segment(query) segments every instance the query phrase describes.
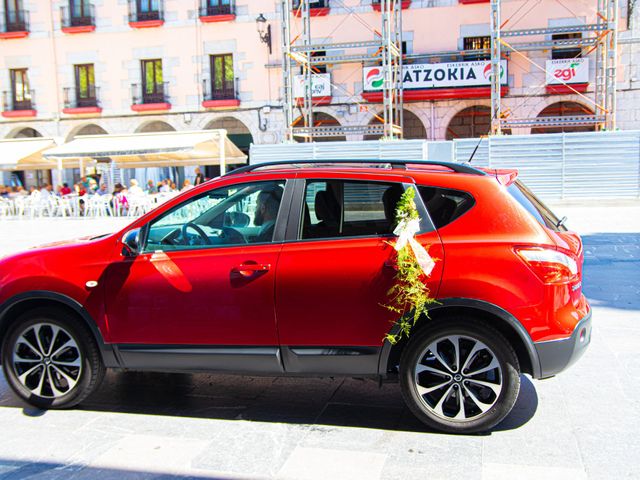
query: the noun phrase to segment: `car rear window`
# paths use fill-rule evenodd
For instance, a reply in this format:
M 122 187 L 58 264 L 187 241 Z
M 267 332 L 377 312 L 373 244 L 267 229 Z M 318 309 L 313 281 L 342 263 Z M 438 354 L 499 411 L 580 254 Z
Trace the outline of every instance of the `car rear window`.
M 426 186 L 419 186 L 418 189 L 422 199 L 436 228 L 441 228 L 449 224 L 461 216 L 474 206 L 475 200 L 472 195 L 467 192 L 453 189 L 442 188 Z
M 566 231 L 567 229 L 552 211 L 539 199 L 521 182 L 518 180 L 507 187 L 507 190 L 516 201 L 521 205 L 541 224 L 555 231 Z

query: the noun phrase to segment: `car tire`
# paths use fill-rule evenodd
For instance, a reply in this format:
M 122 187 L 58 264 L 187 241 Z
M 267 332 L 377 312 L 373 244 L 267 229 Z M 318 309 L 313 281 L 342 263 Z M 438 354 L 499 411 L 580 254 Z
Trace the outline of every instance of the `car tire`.
M 429 427 L 451 433 L 473 433 L 487 431 L 503 420 L 510 412 L 518 396 L 520 387 L 520 369 L 516 353 L 502 334 L 484 322 L 463 317 L 449 317 L 433 321 L 423 329 L 412 336 L 402 354 L 400 364 L 400 381 L 403 398 L 414 415 Z
M 47 308 L 40 308 L 22 314 L 12 325 L 5 336 L 2 348 L 2 364 L 10 387 L 21 399 L 36 407 L 44 409 L 60 409 L 72 407 L 83 401 L 101 382 L 104 376 L 105 370 L 95 339 L 87 327 L 77 318 L 62 310 Z

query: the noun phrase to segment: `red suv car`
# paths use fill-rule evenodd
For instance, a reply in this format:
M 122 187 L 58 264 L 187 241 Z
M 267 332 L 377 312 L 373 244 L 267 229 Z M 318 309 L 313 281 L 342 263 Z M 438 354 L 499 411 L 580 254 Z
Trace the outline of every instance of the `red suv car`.
M 80 403 L 98 386 L 106 368 L 183 372 L 227 372 L 264 375 L 372 377 L 381 380 L 399 380 L 406 403 L 416 416 L 431 427 L 452 432 L 473 432 L 492 428 L 509 413 L 518 395 L 521 372 L 537 378 L 552 377 L 577 359 L 590 341 L 591 310 L 581 291 L 583 252 L 581 239 L 565 227 L 516 177 L 516 171 L 480 170 L 467 165 L 433 162 L 355 161 L 318 164 L 307 162 L 268 164 L 246 167 L 192 189 L 133 222 L 128 228 L 115 234 L 46 246 L 0 260 L 0 323 L 1 361 L 9 384 L 20 398 L 40 408 L 64 408 Z M 427 283 L 431 293 L 438 300 L 406 339 L 393 345 L 383 340 L 397 319 L 384 305 L 395 277 L 393 239 L 395 203 L 405 189 L 414 189 L 422 227 L 416 238 L 437 261 Z

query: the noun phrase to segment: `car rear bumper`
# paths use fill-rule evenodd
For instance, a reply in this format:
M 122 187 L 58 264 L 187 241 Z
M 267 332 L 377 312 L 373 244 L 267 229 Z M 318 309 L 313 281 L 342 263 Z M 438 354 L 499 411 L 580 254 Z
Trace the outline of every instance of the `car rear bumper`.
M 547 378 L 553 376 L 569 367 L 579 359 L 585 351 L 591 340 L 592 318 L 592 313 L 591 311 L 577 324 L 571 336 L 566 339 L 534 343 L 539 359 L 541 369 L 539 378 Z

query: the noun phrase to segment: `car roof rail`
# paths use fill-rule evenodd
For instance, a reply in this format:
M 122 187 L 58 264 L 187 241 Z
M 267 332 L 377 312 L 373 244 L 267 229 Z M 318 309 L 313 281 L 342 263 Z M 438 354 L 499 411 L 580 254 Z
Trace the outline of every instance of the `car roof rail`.
M 325 166 L 345 164 L 362 164 L 367 167 L 374 166 L 385 166 L 389 165 L 393 168 L 402 168 L 409 164 L 431 166 L 439 166 L 448 168 L 454 172 L 476 175 L 487 175 L 484 171 L 465 164 L 441 161 L 415 160 L 381 159 L 336 159 L 328 160 L 317 159 L 313 160 L 273 161 L 249 165 L 235 169 L 225 174 L 225 176 L 251 172 L 255 170 L 268 167 L 287 166 L 295 167 L 298 166 L 302 167 L 315 164 L 319 166 Z

